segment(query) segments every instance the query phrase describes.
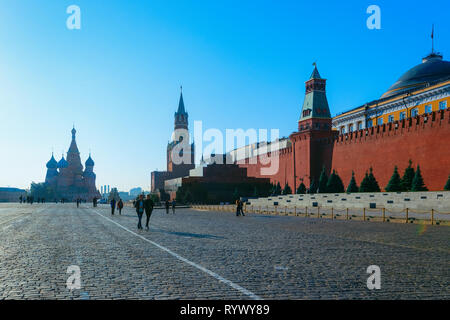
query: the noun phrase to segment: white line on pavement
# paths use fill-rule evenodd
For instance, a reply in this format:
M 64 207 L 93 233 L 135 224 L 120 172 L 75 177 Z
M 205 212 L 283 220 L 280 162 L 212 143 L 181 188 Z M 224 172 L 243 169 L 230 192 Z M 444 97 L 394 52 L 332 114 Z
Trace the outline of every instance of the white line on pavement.
M 231 281 L 226 279 L 210 270 L 204 267 L 181 256 L 167 248 L 136 233 L 132 231 L 120 224 L 111 219 L 106 217 L 95 210 L 90 209 L 95 213 L 105 219 L 134 235 L 168 253 L 179 260 L 188 264 L 204 272 L 218 280 L 228 285 L 246 295 L 252 299 L 257 300 L 262 300 L 262 298 L 256 295 L 250 291 L 236 284 Z

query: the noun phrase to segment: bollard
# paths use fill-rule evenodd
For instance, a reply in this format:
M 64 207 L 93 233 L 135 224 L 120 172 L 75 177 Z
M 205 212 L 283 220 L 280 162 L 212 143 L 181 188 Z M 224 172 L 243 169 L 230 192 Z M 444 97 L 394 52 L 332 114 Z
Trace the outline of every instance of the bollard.
M 305 207 L 305 217 L 309 217 L 308 212 L 308 207 Z
M 434 209 L 432 209 L 431 212 L 431 225 L 435 224 L 434 223 Z
M 385 222 L 385 208 L 383 208 L 382 211 L 382 221 Z
M 408 223 L 409 218 L 408 220 L 409 213 L 409 209 L 407 208 L 406 208 L 406 219 L 405 223 Z
M 333 219 L 334 211 L 333 206 L 331 209 L 331 219 Z
M 287 216 L 287 206 L 285 206 L 285 216 Z
M 346 220 L 350 219 L 349 218 L 349 210 L 350 209 L 346 208 Z
M 274 207 L 275 211 L 275 215 L 277 215 L 277 206 Z
M 317 218 L 320 218 L 320 208 L 318 205 L 317 210 Z
M 366 212 L 366 208 L 363 208 L 363 221 L 365 221 Z
M 259 212 L 261 215 L 261 205 L 259 208 Z
M 296 206 L 294 206 L 294 215 L 297 216 Z

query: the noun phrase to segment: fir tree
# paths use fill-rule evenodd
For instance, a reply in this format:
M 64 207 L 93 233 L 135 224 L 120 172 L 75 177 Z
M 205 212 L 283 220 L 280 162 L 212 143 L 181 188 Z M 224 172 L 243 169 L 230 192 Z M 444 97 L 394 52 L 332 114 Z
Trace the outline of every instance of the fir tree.
M 444 186 L 444 190 L 449 191 L 450 191 L 450 175 L 449 175 L 446 185 Z
M 403 190 L 402 181 L 398 172 L 398 170 L 397 166 L 395 166 L 393 174 L 388 183 L 388 184 L 385 189 L 388 192 L 398 192 Z
M 275 189 L 274 195 L 276 196 L 281 195 L 282 190 L 281 187 L 281 186 L 279 182 L 277 182 Z
M 419 165 L 418 165 L 413 179 L 411 191 L 428 191 L 424 183 L 424 181 L 421 174 Z
M 297 194 L 305 194 L 306 192 L 306 187 L 302 181 L 301 183 L 297 189 Z
M 346 193 L 355 193 L 359 191 L 359 189 L 357 185 L 356 180 L 354 176 L 354 172 L 352 170 L 352 177 L 346 191 L 348 192 Z
M 285 195 L 292 194 L 292 190 L 288 184 L 286 183 L 282 193 L 284 194 L 282 195 Z
M 365 176 L 362 181 L 359 188 L 359 192 L 369 192 L 369 177 L 367 171 L 365 175 Z
M 401 180 L 402 190 L 403 191 L 411 191 L 413 179 L 414 179 L 415 173 L 414 169 L 412 166 L 412 162 L 413 161 L 409 160 L 409 164 L 407 168 L 405 169 L 404 174 Z
M 380 192 L 381 190 L 375 177 L 374 176 L 372 167 L 371 166 L 368 177 L 369 179 L 369 192 Z
M 310 184 L 309 193 L 312 194 L 316 193 L 317 191 L 317 184 L 315 179 L 313 179 Z
M 328 180 L 326 187 L 327 192 L 334 193 L 341 193 L 345 191 L 344 186 L 341 179 L 334 169 Z
M 327 193 L 327 189 L 328 177 L 326 173 L 325 167 L 323 167 L 319 180 L 318 192 L 321 193 Z

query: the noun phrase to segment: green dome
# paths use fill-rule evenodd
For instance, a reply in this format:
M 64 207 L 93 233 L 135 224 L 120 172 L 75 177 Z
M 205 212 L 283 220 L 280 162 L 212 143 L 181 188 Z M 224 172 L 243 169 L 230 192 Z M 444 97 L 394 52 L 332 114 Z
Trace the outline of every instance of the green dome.
M 414 89 L 419 89 L 435 82 L 444 81 L 450 79 L 450 62 L 443 60 L 441 55 L 433 53 L 423 59 L 422 63 L 412 68 L 405 73 L 389 88 L 387 92 L 383 94 L 382 98 L 390 97 Z

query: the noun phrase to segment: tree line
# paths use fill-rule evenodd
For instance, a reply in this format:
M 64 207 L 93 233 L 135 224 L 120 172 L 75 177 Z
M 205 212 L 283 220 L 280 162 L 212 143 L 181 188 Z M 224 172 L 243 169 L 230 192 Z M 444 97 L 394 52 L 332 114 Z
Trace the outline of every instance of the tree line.
M 382 191 L 374 175 L 372 167 L 366 174 L 358 187 L 353 171 L 349 184 L 345 187 L 341 178 L 334 169 L 328 177 L 325 167 L 323 167 L 317 184 L 315 180 L 312 181 L 309 190 L 302 181 L 296 191 L 297 194 L 316 193 L 337 193 L 378 192 Z M 401 178 L 396 165 L 394 171 L 385 189 L 386 192 L 405 192 L 428 191 L 423 179 L 419 164 L 414 170 L 411 159 L 408 166 L 405 170 Z M 283 195 L 292 194 L 292 188 L 286 183 L 283 189 L 279 182 L 272 185 L 270 195 Z M 443 190 L 450 191 L 450 174 Z

